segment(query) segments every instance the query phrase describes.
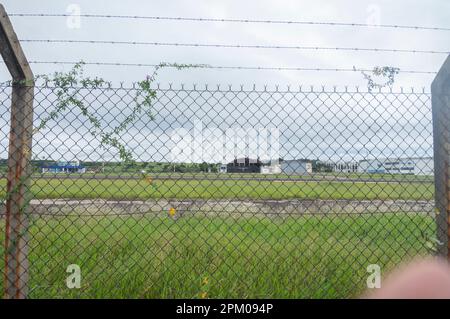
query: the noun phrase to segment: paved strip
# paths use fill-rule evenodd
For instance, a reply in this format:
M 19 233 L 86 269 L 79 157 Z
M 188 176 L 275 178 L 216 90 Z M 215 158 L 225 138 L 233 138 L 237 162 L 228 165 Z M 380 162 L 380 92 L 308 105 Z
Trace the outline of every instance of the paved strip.
M 32 199 L 30 205 L 32 214 L 55 216 L 74 215 L 78 216 L 139 215 L 167 215 L 170 209 L 175 208 L 176 216 L 191 215 L 206 215 L 211 216 L 224 214 L 229 215 L 240 215 L 244 216 L 259 215 L 281 216 L 292 215 L 309 215 L 318 214 L 322 215 L 341 214 L 368 214 L 391 213 L 411 213 L 434 214 L 434 201 L 406 200 L 284 200 L 170 200 L 166 199 L 154 200 L 119 200 L 85 199 L 81 200 L 71 199 Z M 0 209 L 0 214 L 4 215 L 4 204 Z

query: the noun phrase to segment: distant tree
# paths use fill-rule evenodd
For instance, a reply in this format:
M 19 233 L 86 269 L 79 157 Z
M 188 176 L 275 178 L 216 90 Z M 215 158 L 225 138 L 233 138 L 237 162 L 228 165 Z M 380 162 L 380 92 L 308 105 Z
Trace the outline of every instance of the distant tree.
M 209 164 L 205 162 L 204 162 L 200 164 L 199 167 L 201 172 L 207 172 L 208 170 Z

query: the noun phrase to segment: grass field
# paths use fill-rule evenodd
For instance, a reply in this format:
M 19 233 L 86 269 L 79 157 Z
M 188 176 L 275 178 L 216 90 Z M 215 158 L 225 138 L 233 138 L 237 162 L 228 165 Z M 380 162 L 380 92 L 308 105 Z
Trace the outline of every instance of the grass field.
M 92 218 L 62 217 L 36 220 L 30 230 L 30 298 L 58 297 L 133 298 L 197 298 L 201 296 L 211 298 L 314 298 L 355 297 L 365 290 L 367 275 L 366 268 L 368 264 L 380 264 L 383 275 L 392 267 L 414 256 L 427 253 L 425 233 L 434 231 L 433 218 L 423 215 L 397 214 L 382 215 L 331 216 L 313 216 L 291 217 L 285 219 L 257 218 L 186 217 L 175 221 L 169 218 L 145 217 L 98 217 Z M 73 263 L 80 265 L 82 274 L 82 289 L 69 290 L 65 285 L 66 266 Z M 4 233 L 0 232 L 0 241 L 4 240 Z M 0 230 L 5 228 L 2 220 Z
M 228 180 L 156 180 L 150 185 L 147 181 L 138 179 L 100 179 L 70 178 L 48 179 L 41 178 L 32 180 L 31 189 L 34 198 L 62 198 L 93 199 L 97 198 L 108 199 L 159 199 L 163 198 L 190 199 L 322 199 L 396 199 L 430 200 L 434 197 L 434 183 L 420 183 L 416 182 L 402 183 L 390 183 L 379 181 L 344 182 L 340 181 L 302 181 Z M 0 197 L 5 197 L 6 179 L 1 179 L 0 184 Z

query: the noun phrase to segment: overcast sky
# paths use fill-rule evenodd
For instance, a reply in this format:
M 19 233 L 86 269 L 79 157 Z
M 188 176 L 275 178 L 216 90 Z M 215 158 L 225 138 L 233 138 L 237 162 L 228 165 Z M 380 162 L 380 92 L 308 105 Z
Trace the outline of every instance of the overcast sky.
M 220 44 L 339 47 L 450 51 L 449 31 L 399 29 L 364 27 L 215 22 L 159 21 L 140 19 L 119 19 L 81 18 L 80 28 L 74 27 L 66 17 L 28 17 L 12 16 L 11 20 L 20 39 L 104 40 Z M 140 1 L 136 0 L 120 1 L 7 0 L 2 2 L 8 13 L 43 13 L 60 14 L 73 13 L 73 8 L 79 8 L 82 14 L 100 14 L 178 17 L 277 20 L 428 26 L 450 28 L 450 0 L 369 1 L 363 0 L 304 0 L 252 0 Z M 376 66 L 394 66 L 402 70 L 437 71 L 446 58 L 445 54 L 327 51 L 308 51 L 285 49 L 198 48 L 163 46 L 87 44 L 23 43 L 22 46 L 29 61 L 72 61 L 158 64 L 164 62 L 207 64 L 218 66 L 302 67 L 311 68 L 358 68 L 371 69 Z M 373 137 L 380 133 L 375 130 L 367 142 L 360 141 L 371 128 L 354 130 L 348 124 L 357 120 L 364 122 L 371 114 L 361 117 L 351 110 L 340 115 L 341 123 L 348 123 L 341 131 L 337 129 L 337 122 L 324 130 L 332 135 L 305 138 L 304 134 L 295 138 L 283 118 L 285 145 L 290 157 L 311 157 L 325 154 L 324 158 L 360 159 L 372 156 L 382 156 L 382 150 L 400 150 L 400 155 L 417 155 L 424 156 L 432 154 L 429 100 L 416 103 L 407 102 L 405 111 L 392 107 L 385 118 L 377 119 L 383 136 L 393 139 L 390 145 L 375 143 Z M 367 86 L 367 82 L 359 72 L 317 72 L 190 69 L 181 71 L 166 69 L 161 72 L 157 81 L 163 83 L 185 84 L 234 85 L 281 86 Z M 85 133 L 67 125 L 61 130 L 55 129 L 44 134 L 45 138 L 53 144 L 52 148 L 41 139 L 40 148 L 50 154 L 65 147 L 69 150 L 77 145 L 78 149 L 87 153 L 81 157 L 93 159 L 86 150 L 86 143 L 95 151 L 97 144 L 88 142 L 79 143 Z M 88 74 L 127 84 L 143 79 L 153 69 L 135 67 L 85 66 Z M 428 91 L 434 75 L 401 73 L 395 77 L 394 89 L 414 87 Z M 265 104 L 266 110 L 279 107 L 281 112 L 272 114 L 272 118 L 261 108 L 247 100 L 247 106 L 252 112 L 263 111 L 259 116 L 261 122 L 271 121 L 283 112 L 301 134 L 303 122 L 289 117 L 288 106 L 272 101 Z M 155 130 L 142 131 L 147 126 L 144 122 L 138 131 L 150 141 L 150 146 L 139 145 L 143 159 L 153 158 L 165 144 L 168 135 L 150 136 Z M 32 68 L 35 74 L 49 73 L 58 70 L 69 70 L 71 66 L 33 64 Z M 303 105 L 308 113 L 314 115 L 307 126 L 317 128 L 325 118 L 314 112 L 320 105 Z M 7 80 L 9 76 L 4 66 L 0 64 L 0 80 Z M 405 131 L 406 125 L 415 119 L 420 127 L 411 126 Z M 160 129 L 169 116 L 153 125 Z M 8 119 L 4 116 L 0 123 L 5 128 Z M 353 99 L 347 106 L 360 107 Z M 391 122 L 402 117 L 407 122 Z M 351 135 L 355 140 L 351 142 L 344 137 Z M 336 113 L 327 113 L 337 121 Z M 386 132 L 388 127 L 398 127 L 390 132 Z M 166 159 L 169 149 L 162 155 Z M 1 129 L 5 137 L 7 129 Z M 370 153 L 377 148 L 377 154 Z M 2 137 L 2 145 L 7 145 Z
M 243 24 L 239 23 L 101 19 L 81 18 L 81 28 L 68 28 L 67 18 L 11 17 L 20 39 L 67 39 L 229 44 L 352 47 L 370 47 L 400 49 L 450 50 L 449 31 L 409 30 L 378 28 L 356 28 L 352 27 L 261 24 Z M 446 0 L 387 0 L 383 1 L 365 0 L 248 0 L 244 1 L 232 0 L 149 1 L 137 0 L 118 1 L 112 0 L 81 1 L 49 0 L 6 0 L 2 1 L 8 13 L 69 13 L 72 4 L 78 5 L 82 14 L 102 14 L 214 18 L 242 18 L 255 19 L 330 22 L 347 22 L 450 27 L 450 2 Z M 157 64 L 161 61 L 232 66 L 351 68 L 372 68 L 376 66 L 394 66 L 402 69 L 430 71 L 437 71 L 447 56 L 440 54 L 427 54 L 327 51 L 313 51 L 261 49 L 167 47 L 116 45 L 23 43 L 23 47 L 29 60 L 56 61 L 89 61 Z M 206 70 L 188 70 L 182 71 L 168 70 L 161 73 L 158 81 L 178 83 L 246 84 L 365 85 L 365 81 L 360 73 L 276 71 Z M 112 80 L 129 82 L 139 80 L 148 73 L 150 69 L 134 67 L 90 67 L 88 71 Z M 429 87 L 434 75 L 399 74 L 396 84 L 407 87 Z M 34 74 L 47 73 L 57 69 L 68 69 L 70 66 L 33 65 Z M 1 78 L 9 77 L 3 67 L 0 73 Z

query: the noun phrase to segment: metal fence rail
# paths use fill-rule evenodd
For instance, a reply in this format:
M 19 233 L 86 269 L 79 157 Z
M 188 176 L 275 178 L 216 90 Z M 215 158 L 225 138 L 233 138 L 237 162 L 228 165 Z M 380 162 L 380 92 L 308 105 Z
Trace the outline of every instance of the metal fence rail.
M 435 203 L 431 95 L 421 90 L 372 91 L 358 89 L 228 87 L 167 85 L 155 87 L 152 103 L 134 115 L 135 107 L 145 96 L 140 87 L 95 88 L 69 87 L 62 98 L 61 87 L 39 86 L 35 88 L 30 191 L 32 197 L 26 208 L 29 225 L 27 241 L 29 266 L 28 297 L 49 297 L 347 297 L 356 296 L 367 288 L 368 266 L 378 265 L 383 274 L 406 259 L 434 253 L 443 246 L 437 237 Z M 4 108 L 0 115 L 0 173 L 0 196 L 8 197 L 6 181 L 9 112 Z M 1 86 L 0 92 L 1 105 L 10 105 L 11 86 Z M 5 207 L 1 205 L 1 241 L 4 237 Z M 61 100 L 69 103 L 61 109 Z

